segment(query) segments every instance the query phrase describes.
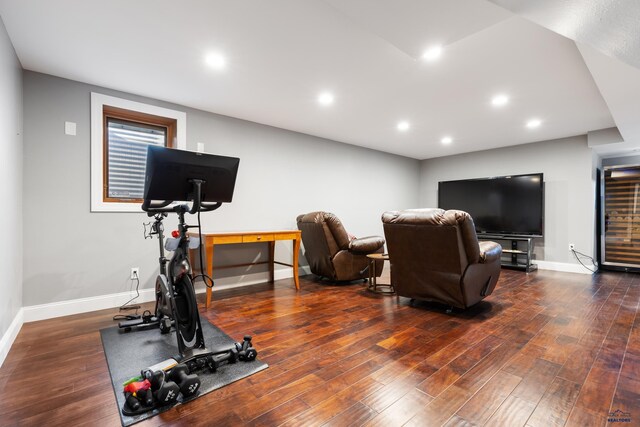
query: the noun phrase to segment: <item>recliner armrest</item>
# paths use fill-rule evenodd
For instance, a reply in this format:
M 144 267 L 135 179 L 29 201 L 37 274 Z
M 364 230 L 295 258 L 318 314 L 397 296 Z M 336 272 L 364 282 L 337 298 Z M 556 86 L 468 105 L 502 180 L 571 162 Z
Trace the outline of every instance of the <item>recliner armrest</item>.
M 496 260 L 500 259 L 502 253 L 502 249 L 501 245 L 495 242 L 489 241 L 479 241 L 480 251 L 480 263 L 490 263 Z
M 369 237 L 358 238 L 350 241 L 349 246 L 349 251 L 353 252 L 366 253 L 371 253 L 375 252 L 379 249 L 384 245 L 385 241 L 382 237 L 378 236 L 367 236 Z

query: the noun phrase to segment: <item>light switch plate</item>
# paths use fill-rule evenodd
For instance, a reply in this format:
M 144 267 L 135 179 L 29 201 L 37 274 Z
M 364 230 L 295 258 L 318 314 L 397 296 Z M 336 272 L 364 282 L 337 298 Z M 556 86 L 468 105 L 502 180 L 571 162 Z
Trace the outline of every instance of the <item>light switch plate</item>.
M 76 123 L 74 122 L 70 122 L 66 121 L 65 124 L 65 134 L 75 136 L 76 134 Z
M 205 149 L 204 144 L 205 143 L 198 142 L 197 145 L 197 152 L 203 153 Z

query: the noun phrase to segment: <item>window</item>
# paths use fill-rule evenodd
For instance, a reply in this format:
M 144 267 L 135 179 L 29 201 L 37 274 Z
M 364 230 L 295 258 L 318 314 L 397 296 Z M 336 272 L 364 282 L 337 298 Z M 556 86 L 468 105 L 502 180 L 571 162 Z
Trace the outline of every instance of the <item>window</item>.
M 176 123 L 175 119 L 156 116 L 120 109 L 104 105 L 103 109 L 104 161 L 103 170 L 103 202 L 142 203 L 145 177 L 146 150 L 148 145 L 155 145 L 169 147 L 173 147 Z
M 92 150 L 91 193 L 92 211 L 118 211 L 139 212 L 142 201 L 145 176 L 146 152 L 148 145 L 157 145 L 175 148 L 185 149 L 185 127 L 186 117 L 185 113 L 98 94 L 92 92 Z

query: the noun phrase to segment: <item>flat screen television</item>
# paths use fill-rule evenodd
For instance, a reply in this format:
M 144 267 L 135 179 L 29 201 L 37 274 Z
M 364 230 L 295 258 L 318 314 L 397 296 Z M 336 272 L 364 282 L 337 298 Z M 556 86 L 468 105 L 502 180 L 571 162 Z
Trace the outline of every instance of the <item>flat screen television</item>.
M 534 174 L 517 175 L 487 178 L 439 182 L 438 191 L 438 206 L 444 210 L 455 209 L 468 212 L 473 218 L 477 234 L 497 234 L 502 235 L 543 237 L 544 210 L 543 173 Z

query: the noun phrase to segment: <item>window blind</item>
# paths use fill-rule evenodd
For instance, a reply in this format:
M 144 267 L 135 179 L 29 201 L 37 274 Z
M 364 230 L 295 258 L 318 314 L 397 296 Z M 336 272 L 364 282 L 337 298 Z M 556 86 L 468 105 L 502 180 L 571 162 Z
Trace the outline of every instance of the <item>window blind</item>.
M 108 137 L 107 146 L 107 164 L 108 168 L 107 177 L 107 194 L 109 198 L 130 199 L 142 199 L 144 188 L 147 146 L 152 145 L 166 146 L 166 128 L 140 124 L 109 118 L 107 120 Z

